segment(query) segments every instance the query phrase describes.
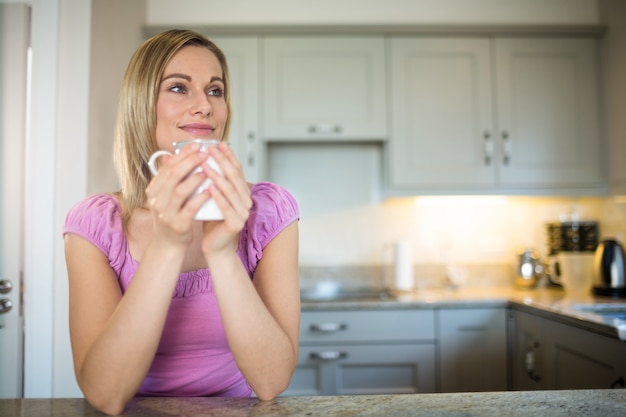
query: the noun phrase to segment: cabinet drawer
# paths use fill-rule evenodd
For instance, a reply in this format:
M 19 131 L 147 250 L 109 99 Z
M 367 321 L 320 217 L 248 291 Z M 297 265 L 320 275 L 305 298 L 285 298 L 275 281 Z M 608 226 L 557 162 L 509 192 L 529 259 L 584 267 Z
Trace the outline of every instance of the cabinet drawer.
M 301 317 L 300 336 L 300 343 L 359 342 L 368 342 L 423 341 L 431 341 L 435 339 L 434 322 L 434 310 L 386 310 L 384 311 L 325 311 L 303 312 Z
M 286 395 L 345 395 L 368 394 L 402 394 L 435 391 L 435 343 L 419 344 L 387 345 L 336 345 L 304 347 L 300 349 L 299 361 Z M 334 359 L 331 355 L 338 355 Z

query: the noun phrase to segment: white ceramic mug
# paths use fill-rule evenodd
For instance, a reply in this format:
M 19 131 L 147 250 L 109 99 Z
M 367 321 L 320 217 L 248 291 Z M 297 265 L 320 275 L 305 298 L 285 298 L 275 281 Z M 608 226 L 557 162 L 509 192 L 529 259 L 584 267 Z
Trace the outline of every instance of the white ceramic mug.
M 196 214 L 194 218 L 201 221 L 216 220 L 223 220 L 224 217 L 215 200 L 212 198 L 205 202 Z M 217 146 L 221 141 L 213 139 L 192 139 L 173 143 L 174 151 L 177 154 L 187 145 L 194 143 L 200 144 L 200 152 L 208 152 L 209 147 Z M 172 155 L 171 151 L 159 150 L 152 154 L 148 162 L 149 169 L 153 175 L 157 175 L 158 171 L 156 164 L 157 159 L 164 155 Z M 196 190 L 193 195 L 199 194 L 208 188 L 213 181 L 207 178 Z M 221 175 L 223 175 L 218 165 L 213 158 L 208 158 L 207 163 L 211 169 L 215 170 Z M 190 175 L 203 171 L 202 169 L 199 165 Z
M 593 265 L 595 257 L 595 252 L 562 252 L 557 255 L 561 271 L 561 283 L 566 295 L 575 296 L 590 296 L 593 285 Z

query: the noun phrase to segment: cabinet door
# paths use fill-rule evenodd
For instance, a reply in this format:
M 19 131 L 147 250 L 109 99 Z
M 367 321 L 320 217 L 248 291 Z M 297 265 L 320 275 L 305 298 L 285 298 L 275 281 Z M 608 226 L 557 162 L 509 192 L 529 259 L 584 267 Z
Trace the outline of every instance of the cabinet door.
M 507 389 L 507 365 L 506 348 L 507 344 L 506 329 L 507 324 L 506 309 L 502 308 L 481 308 L 479 309 L 445 309 L 439 311 L 440 341 L 440 352 L 439 361 L 442 392 L 489 391 L 499 391 Z
M 288 389 L 285 391 L 285 395 L 344 395 L 367 394 L 395 394 L 435 392 L 435 352 L 434 343 L 422 344 L 392 345 L 333 345 L 313 347 L 309 346 L 301 347 L 299 363 Z
M 511 325 L 512 340 L 511 355 L 512 389 L 517 390 L 536 390 L 541 389 L 545 376 L 543 369 L 543 359 L 542 352 L 545 350 L 542 345 L 542 319 L 533 315 L 522 312 L 515 311 L 511 312 L 513 317 Z
M 263 86 L 263 135 L 266 140 L 326 140 L 330 139 L 361 140 L 373 139 L 380 140 L 386 138 L 386 91 L 384 42 L 382 37 L 268 37 L 264 39 Z
M 595 41 L 590 39 L 495 39 L 497 78 L 496 84 L 497 98 L 497 142 L 501 150 L 498 176 L 499 184 L 506 187 L 526 188 L 599 187 L 605 181 L 601 161 L 602 144 L 598 120 L 598 80 L 596 64 L 598 60 Z
M 389 181 L 394 189 L 442 190 L 473 189 L 477 187 L 492 187 L 494 182 L 493 149 L 490 45 L 488 39 L 464 39 L 392 38 L 389 45 L 391 60 L 391 82 L 392 104 L 391 108 L 392 136 L 389 145 Z
M 545 319 L 543 333 L 545 349 L 545 372 L 546 376 L 545 389 L 601 389 L 615 387 L 623 388 L 626 375 L 626 343 L 612 338 L 596 334 L 592 332 Z
M 209 35 L 210 39 L 215 42 L 226 55 L 229 68 L 231 85 L 232 117 L 229 141 L 234 153 L 242 164 L 247 181 L 253 183 L 260 180 L 262 169 L 260 165 L 262 160 L 262 149 L 259 144 L 258 137 L 258 61 L 258 37 L 241 37 L 213 36 Z

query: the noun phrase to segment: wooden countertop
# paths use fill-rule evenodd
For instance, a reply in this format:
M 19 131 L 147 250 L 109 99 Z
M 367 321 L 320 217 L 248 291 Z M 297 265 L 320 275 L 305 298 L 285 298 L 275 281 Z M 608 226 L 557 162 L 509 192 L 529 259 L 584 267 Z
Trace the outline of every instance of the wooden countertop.
M 280 397 L 273 401 L 263 402 L 253 398 L 137 398 L 131 401 L 123 415 L 130 417 L 156 417 L 179 416 L 207 417 L 212 416 L 235 417 L 252 416 L 263 417 L 332 416 L 387 416 L 438 416 L 442 417 L 475 416 L 573 416 L 600 416 L 605 417 L 624 416 L 626 408 L 626 389 L 605 390 L 539 391 L 433 394 L 294 397 Z M 88 417 L 105 415 L 93 409 L 84 399 L 17 399 L 13 400 L 0 400 L 0 417 Z

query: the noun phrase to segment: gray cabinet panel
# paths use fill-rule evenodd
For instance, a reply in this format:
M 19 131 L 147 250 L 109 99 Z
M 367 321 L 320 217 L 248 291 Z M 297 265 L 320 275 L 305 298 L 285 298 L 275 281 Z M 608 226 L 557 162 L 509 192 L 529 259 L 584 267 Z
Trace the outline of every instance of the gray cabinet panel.
M 507 389 L 507 357 L 506 342 L 507 314 L 504 308 L 473 308 L 471 309 L 443 309 L 438 311 L 439 319 L 439 367 L 442 392 L 491 391 L 501 391 Z
M 543 331 L 545 350 L 545 369 L 546 377 L 545 386 L 549 388 L 564 389 L 576 389 L 609 388 L 621 379 L 626 378 L 626 343 L 584 330 L 545 319 Z

